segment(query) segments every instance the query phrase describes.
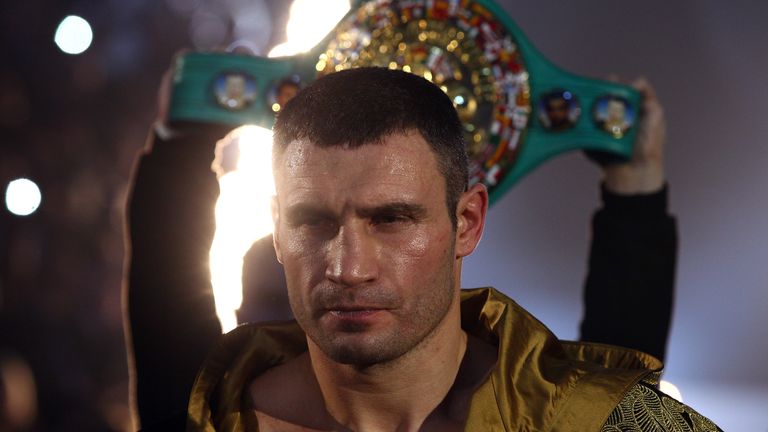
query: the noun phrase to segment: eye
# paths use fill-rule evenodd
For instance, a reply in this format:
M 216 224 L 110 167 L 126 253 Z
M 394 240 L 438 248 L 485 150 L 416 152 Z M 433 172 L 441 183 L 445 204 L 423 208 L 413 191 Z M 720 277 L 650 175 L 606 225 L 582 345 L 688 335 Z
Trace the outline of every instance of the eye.
M 371 223 L 375 225 L 389 225 L 408 222 L 412 219 L 404 215 L 396 214 L 383 214 L 372 217 Z
M 299 225 L 310 229 L 317 230 L 336 230 L 336 223 L 330 218 L 317 217 L 315 218 L 308 218 L 300 222 Z
M 297 229 L 306 230 L 313 232 L 327 232 L 335 230 L 337 226 L 333 219 L 319 214 L 306 213 L 306 214 L 291 215 L 293 216 L 288 219 L 288 225 Z

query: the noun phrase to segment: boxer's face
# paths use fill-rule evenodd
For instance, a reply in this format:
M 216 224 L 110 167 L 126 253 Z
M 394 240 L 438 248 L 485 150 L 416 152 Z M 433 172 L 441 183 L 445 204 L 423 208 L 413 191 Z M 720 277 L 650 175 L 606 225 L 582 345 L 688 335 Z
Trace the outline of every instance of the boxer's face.
M 456 233 L 446 208 L 446 183 L 433 152 L 418 132 L 388 136 L 381 143 L 367 144 L 351 149 L 340 146 L 320 148 L 307 141 L 290 143 L 276 165 L 276 199 L 274 205 L 276 252 L 285 269 L 290 301 L 294 314 L 311 341 L 333 360 L 341 363 L 367 365 L 393 360 L 412 349 L 429 336 L 445 317 L 452 304 L 458 302 Z

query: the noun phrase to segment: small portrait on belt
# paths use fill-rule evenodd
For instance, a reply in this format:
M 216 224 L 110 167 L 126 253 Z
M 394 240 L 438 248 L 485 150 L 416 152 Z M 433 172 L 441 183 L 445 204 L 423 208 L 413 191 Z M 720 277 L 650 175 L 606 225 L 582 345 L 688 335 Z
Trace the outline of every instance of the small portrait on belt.
M 216 102 L 221 106 L 230 110 L 241 110 L 248 107 L 256 98 L 256 83 L 254 78 L 248 74 L 243 72 L 230 71 L 219 74 L 215 79 L 213 85 L 213 90 Z
M 269 92 L 267 99 L 272 111 L 277 112 L 287 104 L 298 92 L 301 88 L 301 83 L 300 78 L 296 75 L 292 75 L 280 79 L 272 88 Z
M 562 131 L 573 127 L 578 120 L 581 114 L 581 108 L 576 96 L 569 91 L 565 90 L 555 90 L 545 94 L 539 99 L 538 110 L 538 119 L 544 128 L 554 131 Z
M 617 138 L 621 138 L 634 124 L 636 117 L 635 111 L 625 98 L 611 95 L 607 95 L 597 99 L 594 106 L 593 113 L 594 120 L 598 127 Z

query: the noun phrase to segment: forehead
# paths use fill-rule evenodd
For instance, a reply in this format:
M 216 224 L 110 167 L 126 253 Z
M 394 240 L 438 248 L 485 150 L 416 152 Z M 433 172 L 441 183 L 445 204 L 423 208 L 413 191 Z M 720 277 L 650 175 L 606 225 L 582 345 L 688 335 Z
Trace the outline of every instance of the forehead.
M 310 200 L 329 200 L 340 199 L 360 201 L 367 201 L 419 199 L 428 194 L 437 194 L 442 199 L 444 195 L 444 181 L 438 167 L 437 160 L 431 148 L 417 131 L 389 135 L 379 143 L 366 144 L 353 148 L 347 148 L 342 146 L 318 147 L 308 140 L 297 140 L 288 145 L 283 153 L 276 161 L 275 171 L 277 195 L 281 202 L 287 203 Z

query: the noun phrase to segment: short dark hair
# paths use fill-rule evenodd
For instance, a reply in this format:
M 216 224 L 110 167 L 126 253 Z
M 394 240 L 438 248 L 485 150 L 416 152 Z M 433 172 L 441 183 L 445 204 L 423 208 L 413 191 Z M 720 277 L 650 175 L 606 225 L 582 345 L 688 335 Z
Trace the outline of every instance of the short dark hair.
M 449 97 L 438 87 L 422 77 L 402 71 L 383 68 L 366 67 L 346 70 L 323 76 L 298 93 L 279 113 L 274 128 L 273 164 L 277 161 L 291 142 L 305 139 L 320 147 L 342 146 L 353 148 L 366 144 L 378 143 L 391 134 L 417 130 L 429 145 L 436 156 L 438 167 L 445 180 L 446 190 L 446 203 L 452 223 L 456 227 L 456 207 L 461 194 L 467 189 L 468 175 L 468 160 L 463 135 L 463 129 L 457 113 Z

